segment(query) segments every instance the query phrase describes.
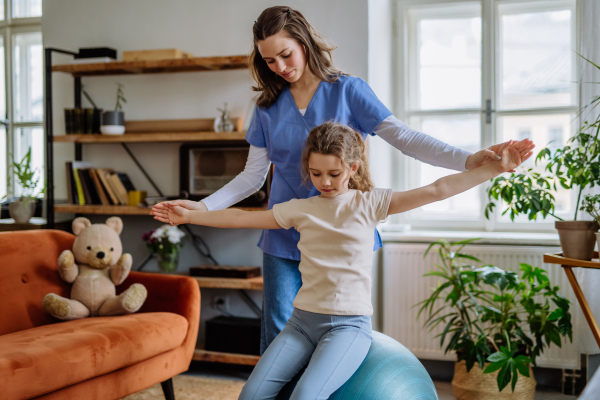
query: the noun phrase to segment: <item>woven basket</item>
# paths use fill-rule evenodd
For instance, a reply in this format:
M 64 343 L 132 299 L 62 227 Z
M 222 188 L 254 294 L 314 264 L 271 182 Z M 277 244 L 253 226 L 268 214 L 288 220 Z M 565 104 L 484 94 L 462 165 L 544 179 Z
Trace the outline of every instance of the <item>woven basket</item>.
M 507 385 L 502 392 L 498 392 L 497 377 L 499 370 L 485 375 L 477 363 L 473 367 L 470 372 L 467 373 L 465 360 L 455 363 L 455 371 L 452 383 L 453 390 L 455 397 L 459 400 L 534 400 L 536 383 L 531 366 L 529 368 L 530 378 L 519 375 L 518 380 L 513 393 L 511 390 L 511 384 Z

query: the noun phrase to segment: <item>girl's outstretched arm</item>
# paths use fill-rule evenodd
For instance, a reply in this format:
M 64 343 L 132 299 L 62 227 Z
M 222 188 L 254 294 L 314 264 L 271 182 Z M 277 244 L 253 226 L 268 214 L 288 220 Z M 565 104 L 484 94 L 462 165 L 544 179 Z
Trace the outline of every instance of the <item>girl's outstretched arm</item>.
M 468 171 L 443 177 L 431 184 L 420 188 L 404 192 L 393 192 L 390 204 L 388 211 L 388 215 L 399 213 L 411 210 L 433 202 L 443 200 L 472 188 L 505 172 L 513 170 L 532 155 L 531 151 L 525 154 L 521 154 L 520 149 L 513 145 L 514 141 L 509 141 L 504 144 L 499 152 L 501 159 Z
M 167 203 L 168 209 L 168 219 L 171 226 L 185 223 L 222 228 L 245 228 L 268 229 L 280 229 L 281 227 L 275 220 L 272 210 L 262 211 L 245 211 L 237 209 L 230 209 L 211 211 L 206 211 L 190 210 L 172 203 Z

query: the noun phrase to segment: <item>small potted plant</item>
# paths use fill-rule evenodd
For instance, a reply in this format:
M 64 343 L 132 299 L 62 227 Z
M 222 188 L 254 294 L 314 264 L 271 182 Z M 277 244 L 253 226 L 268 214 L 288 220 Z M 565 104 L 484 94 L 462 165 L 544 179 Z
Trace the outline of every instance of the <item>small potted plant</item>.
M 157 256 L 159 268 L 162 272 L 171 273 L 177 270 L 179 260 L 179 256 L 182 246 L 182 240 L 186 237 L 185 233 L 175 226 L 170 226 L 165 224 L 158 228 L 149 232 L 143 234 L 142 239 L 146 244 L 151 253 Z
M 125 98 L 123 89 L 124 85 L 120 83 L 117 83 L 117 89 L 115 111 L 104 111 L 102 114 L 100 130 L 102 134 L 120 135 L 124 133 L 125 131 L 124 119 L 123 104 L 127 102 Z
M 596 221 L 585 221 L 577 220 L 579 206 L 583 189 L 600 184 L 600 114 L 592 123 L 584 122 L 577 134 L 569 139 L 566 145 L 553 151 L 549 148 L 542 149 L 536 157 L 536 164 L 540 161 L 548 160 L 544 173 L 529 169 L 523 172 L 512 173 L 509 177 L 500 176 L 492 180 L 492 185 L 488 190 L 488 203 L 485 210 L 485 216 L 489 219 L 490 213 L 496 205 L 493 200 L 501 200 L 507 205 L 502 215 L 509 213 L 512 221 L 518 215 L 527 215 L 530 220 L 536 220 L 540 213 L 544 219 L 549 215 L 557 219 L 554 226 L 558 231 L 564 257 L 586 260 L 591 260 L 595 243 L 595 233 L 600 227 Z M 555 198 L 552 193 L 557 191 L 558 185 L 565 189 L 578 191 L 573 221 L 566 221 L 555 215 Z M 599 94 L 588 105 L 583 108 L 582 112 L 589 107 L 594 107 L 600 100 Z M 600 66 L 586 59 L 592 65 L 600 70 Z
M 586 195 L 583 200 L 580 210 L 586 212 L 591 215 L 598 224 L 600 224 L 600 194 L 595 195 Z M 600 232 L 595 233 L 598 246 L 600 251 Z
M 9 203 L 9 213 L 16 223 L 28 223 L 33 216 L 35 211 L 35 206 L 38 196 L 45 192 L 44 188 L 37 190 L 41 175 L 40 171 L 31 168 L 31 146 L 27 153 L 19 163 L 15 161 L 11 154 L 12 163 L 10 169 L 19 182 L 20 194 L 14 200 Z M 2 197 L 6 198 L 7 196 Z
M 520 274 L 489 265 L 479 268 L 468 263 L 480 262 L 477 258 L 461 252 L 464 246 L 478 239 L 452 243 L 442 240 L 432 243 L 424 255 L 434 248 L 440 254 L 441 264 L 436 264 L 437 269 L 424 275 L 442 278 L 430 297 L 419 303 L 419 317 L 423 312 L 428 316 L 424 325 L 431 330 L 439 326 L 444 328 L 440 336 L 440 346 L 445 348 L 445 352 L 454 351 L 457 356 L 454 378 L 452 382 L 455 397 L 459 400 L 513 399 L 534 399 L 536 383 L 531 368 L 547 346 L 554 344 L 560 347 L 562 339 L 568 337 L 572 342 L 572 327 L 569 301 L 558 293 L 559 288 L 550 284 L 545 270 L 525 264 L 520 264 Z M 505 389 L 510 383 L 511 391 Z

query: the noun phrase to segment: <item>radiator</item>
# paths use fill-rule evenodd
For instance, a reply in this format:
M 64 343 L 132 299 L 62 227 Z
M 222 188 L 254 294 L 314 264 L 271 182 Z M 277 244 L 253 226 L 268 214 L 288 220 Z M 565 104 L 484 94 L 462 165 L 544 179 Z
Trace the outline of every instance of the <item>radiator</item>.
M 422 315 L 417 322 L 418 307 L 413 306 L 428 297 L 441 278 L 435 277 L 422 277 L 424 273 L 435 270 L 434 263 L 440 263 L 439 253 L 430 251 L 426 258 L 422 258 L 429 244 L 391 244 L 384 245 L 383 256 L 383 333 L 399 341 L 419 358 L 427 359 L 456 361 L 456 355 L 450 351 L 446 356 L 440 346 L 440 339 L 434 337 L 442 332 L 444 327 L 442 323 L 431 332 L 422 326 L 426 318 Z M 546 348 L 543 354 L 537 358 L 537 365 L 541 367 L 580 369 L 580 359 L 577 347 L 577 334 L 576 329 L 579 318 L 583 318 L 579 311 L 579 306 L 565 273 L 559 265 L 542 263 L 543 254 L 561 250 L 553 247 L 483 245 L 469 245 L 460 252 L 472 255 L 480 259 L 484 265 L 489 264 L 519 272 L 519 263 L 525 263 L 545 269 L 552 285 L 560 287 L 560 293 L 571 302 L 572 323 L 574 328 L 573 343 L 564 340 L 560 349 L 556 344 Z

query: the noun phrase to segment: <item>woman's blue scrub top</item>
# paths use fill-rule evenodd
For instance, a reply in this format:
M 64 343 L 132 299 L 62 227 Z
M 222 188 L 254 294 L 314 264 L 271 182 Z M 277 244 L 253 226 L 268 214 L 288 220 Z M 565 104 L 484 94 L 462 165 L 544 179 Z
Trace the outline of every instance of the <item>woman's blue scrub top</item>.
M 309 181 L 308 185 L 302 183 L 301 170 L 301 156 L 310 131 L 315 127 L 327 121 L 333 121 L 349 125 L 361 133 L 364 140 L 385 119 L 392 114 L 384 104 L 379 100 L 366 82 L 359 78 L 342 75 L 334 82 L 321 81 L 308 106 L 304 116 L 300 112 L 288 87 L 283 90 L 275 104 L 268 108 L 256 107 L 251 123 L 246 135 L 246 140 L 253 146 L 267 148 L 269 158 L 275 166 L 268 205 L 269 210 L 275 205 L 294 199 L 308 198 L 320 194 Z M 287 259 L 300 261 L 300 252 L 297 247 L 300 236 L 298 231 L 291 229 L 263 230 L 258 246 L 267 254 Z M 375 249 L 382 247 L 380 235 L 375 230 Z

